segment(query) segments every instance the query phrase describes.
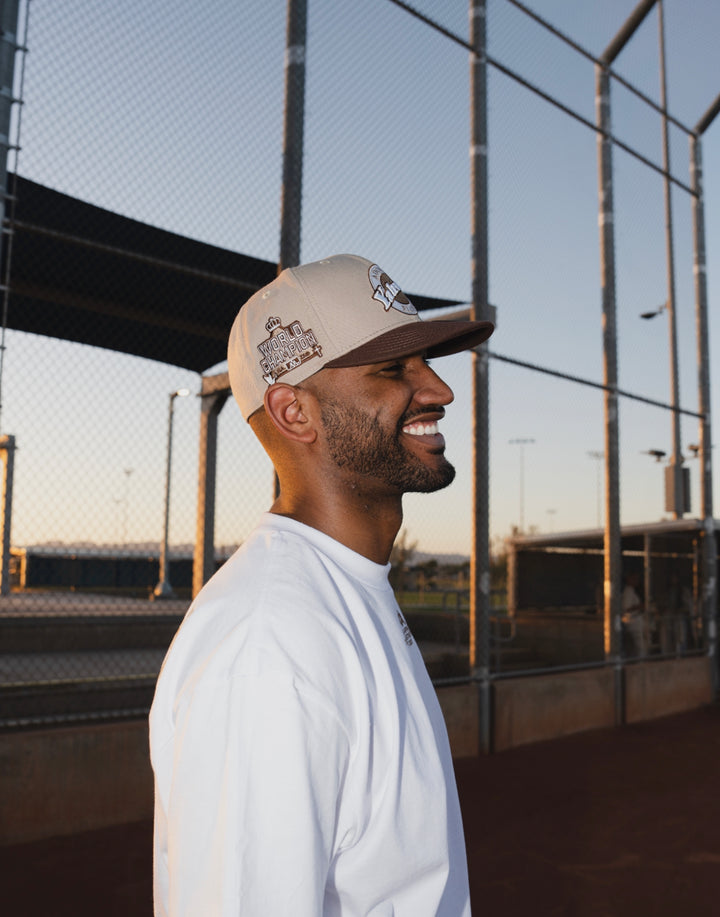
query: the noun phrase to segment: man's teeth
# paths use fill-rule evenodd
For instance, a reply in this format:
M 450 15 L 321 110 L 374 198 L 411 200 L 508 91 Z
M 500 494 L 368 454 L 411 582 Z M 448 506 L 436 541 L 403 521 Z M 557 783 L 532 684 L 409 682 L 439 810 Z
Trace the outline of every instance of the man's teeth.
M 434 435 L 438 433 L 438 425 L 436 421 L 432 423 L 415 423 L 407 425 L 403 427 L 403 432 L 408 434 L 417 436 L 428 435 Z

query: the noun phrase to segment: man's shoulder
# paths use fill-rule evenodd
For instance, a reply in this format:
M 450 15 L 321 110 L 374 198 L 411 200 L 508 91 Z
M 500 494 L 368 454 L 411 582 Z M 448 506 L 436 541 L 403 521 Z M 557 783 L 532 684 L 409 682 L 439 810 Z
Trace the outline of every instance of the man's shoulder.
M 317 588 L 318 582 L 328 575 L 326 554 L 300 531 L 295 531 L 271 521 L 258 526 L 208 583 L 200 595 L 201 599 L 220 593 L 241 589 L 243 595 L 262 593 L 275 593 L 290 589 Z
M 192 634 L 194 640 L 227 641 L 247 646 L 257 641 L 270 646 L 279 646 L 296 641 L 319 640 L 318 631 L 326 638 L 336 630 L 347 630 L 343 591 L 338 589 L 335 580 L 338 572 L 312 541 L 281 526 L 262 525 L 257 527 L 240 548 L 226 562 L 203 588 L 193 603 L 181 629 L 187 638 Z

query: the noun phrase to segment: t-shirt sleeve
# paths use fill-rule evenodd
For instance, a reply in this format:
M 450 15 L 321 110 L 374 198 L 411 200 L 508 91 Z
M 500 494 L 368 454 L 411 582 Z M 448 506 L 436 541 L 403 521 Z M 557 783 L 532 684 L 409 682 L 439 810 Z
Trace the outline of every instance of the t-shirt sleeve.
M 348 733 L 331 701 L 287 672 L 262 673 L 198 685 L 187 702 L 179 701 L 174 742 L 165 751 L 173 756 L 173 781 L 167 801 L 167 861 L 160 865 L 167 883 L 168 917 L 237 917 L 246 915 L 314 917 L 322 913 L 325 887 L 337 843 L 339 798 L 349 756 Z

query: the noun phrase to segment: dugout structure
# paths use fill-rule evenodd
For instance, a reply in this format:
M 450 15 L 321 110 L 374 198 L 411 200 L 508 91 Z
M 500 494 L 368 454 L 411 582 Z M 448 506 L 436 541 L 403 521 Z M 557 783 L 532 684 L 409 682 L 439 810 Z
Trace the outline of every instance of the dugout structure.
M 601 660 L 603 656 L 603 529 L 559 533 L 516 536 L 508 540 L 508 610 L 521 634 L 554 665 L 582 664 Z M 681 519 L 624 526 L 620 538 L 623 580 L 633 573 L 648 621 L 648 656 L 700 654 L 706 652 L 712 620 L 704 616 L 702 575 L 704 524 L 700 519 Z M 625 644 L 624 655 L 632 658 L 632 649 Z M 718 545 L 714 538 L 714 552 L 717 559 Z

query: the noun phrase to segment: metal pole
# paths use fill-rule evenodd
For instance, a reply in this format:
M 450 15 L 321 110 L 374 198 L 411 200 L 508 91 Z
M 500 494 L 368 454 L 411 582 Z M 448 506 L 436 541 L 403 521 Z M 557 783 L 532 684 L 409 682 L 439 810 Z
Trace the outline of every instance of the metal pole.
M 2 413 L 5 341 L 8 318 L 9 297 L 10 231 L 6 221 L 6 204 L 8 197 L 8 175 L 7 171 L 8 153 L 11 147 L 10 140 L 10 131 L 12 106 L 19 100 L 14 97 L 15 56 L 19 47 L 16 34 L 18 22 L 19 0 L 1 0 L 0 5 L 0 196 L 0 238 L 4 249 L 5 267 L 0 288 L 0 299 L 2 303 L 2 323 L 0 329 L 0 418 Z
M 128 518 L 129 512 L 130 477 L 135 469 L 126 467 L 123 472 L 125 477 L 123 489 L 123 494 L 122 501 L 123 505 L 122 522 L 121 543 L 124 549 L 127 547 Z
M 600 529 L 601 519 L 601 476 L 600 463 L 604 458 L 604 453 L 597 450 L 592 450 L 587 452 L 588 456 L 596 460 L 596 526 Z
M 525 528 L 524 523 L 524 448 L 521 444 L 520 451 L 520 520 L 521 532 L 524 532 Z
M 615 669 L 615 718 L 619 725 L 625 718 L 624 672 L 621 645 L 621 553 L 619 471 L 619 418 L 614 240 L 614 218 L 610 89 L 610 67 L 655 4 L 656 0 L 641 0 L 605 51 L 596 67 L 596 118 L 598 129 L 599 199 L 600 248 L 603 320 L 603 353 L 605 433 L 605 498 L 606 502 L 604 544 L 604 642 L 606 659 L 613 662 Z
M 300 263 L 302 191 L 304 140 L 305 65 L 307 38 L 307 0 L 287 0 L 286 46 L 285 59 L 285 98 L 282 185 L 280 248 L 278 273 L 288 267 L 294 267 Z M 273 499 L 277 499 L 279 492 L 279 479 L 275 471 L 273 475 Z
M 11 590 L 10 582 L 11 530 L 15 437 L 11 435 L 0 436 L 0 456 L 2 456 L 2 471 L 0 479 L 0 595 L 8 595 Z
M 473 538 L 471 563 L 470 616 L 470 664 L 472 675 L 479 682 L 480 746 L 485 753 L 492 750 L 490 661 L 490 554 L 489 531 L 489 410 L 488 345 L 484 343 L 474 350 L 472 375 L 473 407 L 472 439 L 473 447 Z M 488 301 L 488 221 L 487 116 L 486 7 L 486 0 L 470 0 L 469 9 L 470 42 L 472 49 L 470 64 L 471 143 L 470 148 L 471 195 L 471 228 L 472 320 L 489 320 L 491 312 Z
M 604 53 L 602 59 L 604 63 L 608 65 L 612 64 L 622 50 L 658 0 L 641 0 L 635 8 Z
M 680 415 L 678 411 L 679 403 L 679 375 L 678 368 L 676 306 L 671 182 L 670 177 L 670 161 L 669 128 L 667 112 L 667 91 L 663 5 L 663 0 L 658 0 L 659 54 L 660 61 L 663 155 L 665 216 L 666 220 L 667 300 L 669 331 L 670 383 L 670 394 L 672 434 L 672 452 L 669 465 L 671 486 L 666 495 L 666 509 L 671 512 L 676 519 L 682 518 L 685 510 L 686 496 L 684 491 L 683 460 L 681 449 Z
M 652 553 L 652 536 L 648 533 L 644 533 L 643 538 L 644 567 L 643 576 L 644 603 L 644 611 L 647 619 L 654 600 L 654 577 Z
M 694 243 L 694 263 L 699 412 L 702 416 L 699 424 L 701 513 L 703 522 L 701 545 L 702 559 L 702 618 L 707 636 L 707 652 L 710 659 L 713 684 L 713 696 L 717 701 L 719 682 L 717 658 L 717 552 L 713 506 L 712 452 L 708 313 L 702 157 L 700 136 L 693 134 L 690 138 L 690 161 L 691 177 L 694 194 L 692 200 Z M 709 125 L 711 119 L 700 124 L 703 130 Z
M 229 395 L 229 385 L 226 373 L 215 377 L 204 377 L 202 381 L 201 402 L 201 421 L 198 468 L 198 492 L 195 549 L 193 567 L 193 581 L 192 594 L 194 598 L 214 573 L 215 565 L 214 531 L 215 517 L 217 457 L 217 431 L 219 415 Z
M 167 436 L 166 476 L 165 483 L 164 518 L 163 538 L 161 543 L 159 563 L 159 580 L 153 592 L 153 599 L 173 598 L 174 594 L 169 577 L 168 546 L 169 532 L 170 498 L 172 444 L 172 436 L 174 409 L 174 401 L 177 396 L 183 397 L 190 393 L 185 389 L 181 389 L 169 395 L 169 402 Z
M 604 544 L 604 644 L 606 660 L 615 664 L 615 711 L 617 724 L 624 721 L 624 684 L 621 648 L 621 546 L 619 504 L 619 435 L 617 357 L 616 302 L 614 244 L 614 218 L 610 100 L 610 77 L 607 69 L 599 64 L 596 68 L 596 113 L 598 128 L 600 256 L 601 269 L 603 323 L 603 355 L 605 438 L 605 521 Z
M 279 270 L 299 264 L 300 256 L 304 118 L 305 72 L 307 17 L 307 0 L 287 0 L 287 11 L 285 70 L 285 100 L 280 249 Z
M 0 4 L 0 156 L 2 156 L 0 172 L 0 224 L 4 224 L 7 189 L 7 154 L 10 147 L 10 127 L 12 106 L 16 101 L 13 92 L 14 87 L 15 57 L 18 46 L 16 34 L 18 19 L 19 0 L 3 0 Z
M 509 440 L 509 444 L 519 445 L 520 449 L 520 457 L 519 461 L 520 475 L 519 493 L 520 501 L 520 508 L 519 519 L 520 523 L 519 532 L 524 533 L 525 529 L 524 520 L 525 516 L 524 507 L 524 494 L 525 490 L 524 483 L 525 476 L 524 455 L 524 448 L 525 444 L 530 444 L 535 443 L 535 438 L 514 438 Z

